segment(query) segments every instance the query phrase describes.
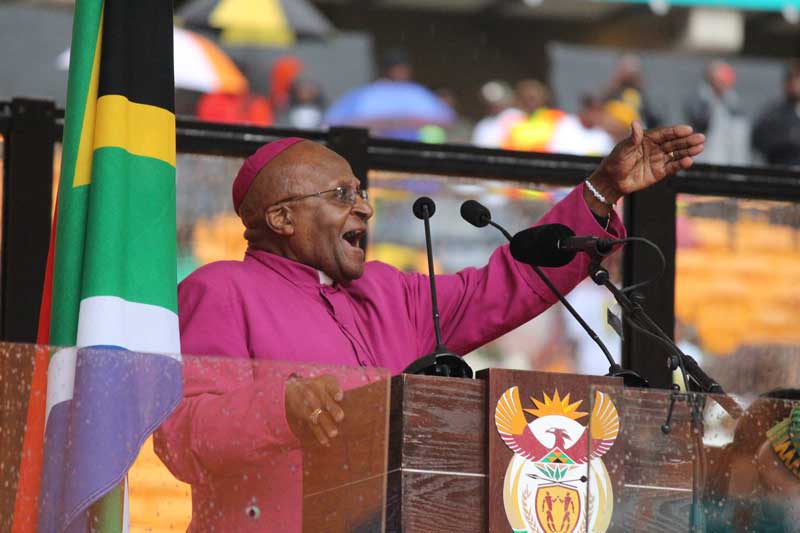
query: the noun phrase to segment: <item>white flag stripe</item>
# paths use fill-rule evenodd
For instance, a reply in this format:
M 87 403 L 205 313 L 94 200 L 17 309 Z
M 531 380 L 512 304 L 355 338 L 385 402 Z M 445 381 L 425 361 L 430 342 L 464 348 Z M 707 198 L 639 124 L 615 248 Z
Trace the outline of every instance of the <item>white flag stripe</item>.
M 77 354 L 77 349 L 73 347 L 60 349 L 51 356 L 48 366 L 47 383 L 46 414 L 45 425 L 54 405 L 72 399 L 73 395 Z
M 116 296 L 96 296 L 82 300 L 80 306 L 77 342 L 79 347 L 105 345 L 122 347 L 132 351 L 163 354 L 180 360 L 180 346 L 178 317 L 176 313 L 162 307 L 134 302 L 130 302 Z

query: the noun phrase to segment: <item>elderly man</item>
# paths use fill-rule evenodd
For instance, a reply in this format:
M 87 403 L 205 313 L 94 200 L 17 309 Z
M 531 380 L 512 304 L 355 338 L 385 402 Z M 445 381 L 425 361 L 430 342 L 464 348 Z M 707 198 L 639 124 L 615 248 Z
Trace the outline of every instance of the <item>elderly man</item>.
M 343 390 L 358 385 L 330 376 L 305 376 L 300 363 L 388 368 L 394 374 L 434 348 L 428 279 L 423 275 L 404 273 L 379 262 L 365 263 L 364 251 L 357 246 L 374 211 L 345 159 L 320 145 L 299 139 L 286 139 L 264 146 L 246 161 L 233 184 L 233 206 L 243 222 L 249 247 L 243 261 L 223 261 L 200 268 L 178 287 L 182 352 L 229 356 L 229 368 L 187 361 L 184 401 L 156 435 L 156 450 L 175 475 L 193 486 L 193 530 L 264 528 L 277 532 L 300 529 L 302 490 L 302 453 L 291 427 L 309 426 L 322 445 L 337 437 L 337 425 L 345 415 L 339 405 Z M 630 137 L 618 145 L 593 174 L 543 217 L 540 223 L 561 222 L 577 233 L 619 238 L 625 231 L 612 206 L 621 196 L 644 188 L 681 169 L 688 168 L 703 148 L 704 137 L 685 125 L 646 132 L 635 122 Z M 436 277 L 445 344 L 454 352 L 463 355 L 534 317 L 556 301 L 530 268 L 513 260 L 506 245 L 495 250 L 485 267 Z M 568 266 L 547 271 L 557 286 L 566 293 L 586 275 L 587 259 L 579 255 Z M 289 361 L 285 367 L 275 364 L 261 370 L 252 360 Z M 253 507 L 259 508 L 258 526 L 251 521 Z

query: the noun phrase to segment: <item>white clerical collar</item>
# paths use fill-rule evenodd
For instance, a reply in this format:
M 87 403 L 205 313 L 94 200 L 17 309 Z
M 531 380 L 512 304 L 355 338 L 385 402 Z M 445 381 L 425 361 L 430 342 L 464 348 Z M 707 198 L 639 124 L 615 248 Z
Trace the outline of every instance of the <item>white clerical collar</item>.
M 319 280 L 320 284 L 330 286 L 332 286 L 334 282 L 333 279 L 323 272 L 318 270 Z

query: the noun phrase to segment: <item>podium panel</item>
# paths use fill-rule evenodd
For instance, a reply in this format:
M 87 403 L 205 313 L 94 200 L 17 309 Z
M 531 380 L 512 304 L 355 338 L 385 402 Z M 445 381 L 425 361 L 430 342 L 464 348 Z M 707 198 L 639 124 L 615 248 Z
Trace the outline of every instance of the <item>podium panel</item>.
M 1 413 L 3 424 L 0 478 L 0 524 L 4 530 L 23 523 L 49 532 L 86 523 L 98 511 L 87 505 L 93 493 L 110 491 L 121 503 L 128 492 L 130 531 L 309 531 L 331 532 L 384 530 L 389 410 L 389 374 L 383 370 L 295 364 L 226 357 L 196 357 L 138 353 L 115 349 L 72 349 L 0 344 L 0 367 L 3 371 Z M 345 415 L 337 425 L 338 434 L 321 445 L 306 418 L 298 422 L 288 417 L 283 388 L 288 380 L 336 380 L 344 393 L 339 403 Z
M 800 430 L 800 402 L 766 397 L 758 397 L 735 422 L 734 430 L 729 436 L 713 426 L 714 411 L 722 410 L 716 396 L 696 393 L 686 394 L 660 390 L 620 389 L 606 392 L 619 411 L 620 429 L 616 444 L 625 450 L 625 456 L 601 463 L 592 460 L 590 468 L 591 473 L 624 472 L 623 488 L 614 503 L 614 521 L 609 531 L 650 533 L 698 531 L 709 532 L 745 531 L 773 532 L 796 531 L 800 520 L 800 477 L 791 471 L 794 464 L 800 472 L 800 456 L 791 443 L 791 414 L 797 413 L 796 427 Z M 590 423 L 591 449 L 602 448 L 606 424 L 602 409 L 596 409 L 597 395 Z
M 87 508 L 73 505 L 99 486 L 121 496 L 126 467 L 131 531 L 188 531 L 457 532 L 576 533 L 580 532 L 797 531 L 800 515 L 800 392 L 792 388 L 743 398 L 744 414 L 725 415 L 716 396 L 627 389 L 609 378 L 489 369 L 474 380 L 404 375 L 391 378 L 382 370 L 254 361 L 246 358 L 175 356 L 103 349 L 66 349 L 0 343 L 0 419 L 0 528 L 9 530 L 16 522 L 45 524 L 86 519 Z M 327 445 L 321 444 L 308 417 L 287 419 L 285 383 L 295 380 L 335 379 L 344 391 L 340 404 L 345 414 Z

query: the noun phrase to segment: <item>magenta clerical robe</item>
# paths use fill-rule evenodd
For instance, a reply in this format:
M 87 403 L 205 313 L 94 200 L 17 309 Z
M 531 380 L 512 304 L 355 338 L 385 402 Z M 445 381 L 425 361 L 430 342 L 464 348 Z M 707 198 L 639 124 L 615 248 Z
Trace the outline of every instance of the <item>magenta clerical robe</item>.
M 192 530 L 239 530 L 300 531 L 302 480 L 301 450 L 286 421 L 283 404 L 285 379 L 291 374 L 302 374 L 301 363 L 388 368 L 395 375 L 415 359 L 432 351 L 435 347 L 428 280 L 425 275 L 405 273 L 380 262 L 367 262 L 362 278 L 343 285 L 323 284 L 316 269 L 260 250 L 249 249 L 243 261 L 221 261 L 200 268 L 178 286 L 182 353 L 227 356 L 229 364 L 186 362 L 184 400 L 155 436 L 156 450 L 177 478 L 192 484 L 193 512 Z M 451 351 L 463 355 L 535 317 L 557 300 L 529 266 L 514 261 L 506 244 L 497 249 L 483 268 L 468 268 L 451 275 L 436 276 L 443 341 Z M 576 233 L 615 238 L 624 235 L 624 227 L 614 213 L 607 232 L 600 227 L 582 197 L 582 185 L 553 207 L 538 223 L 563 223 Z M 587 275 L 588 258 L 582 253 L 563 268 L 544 269 L 561 292 L 567 293 Z M 287 361 L 263 366 L 260 371 L 252 371 L 252 360 Z M 342 386 L 347 389 L 364 383 L 344 376 Z

